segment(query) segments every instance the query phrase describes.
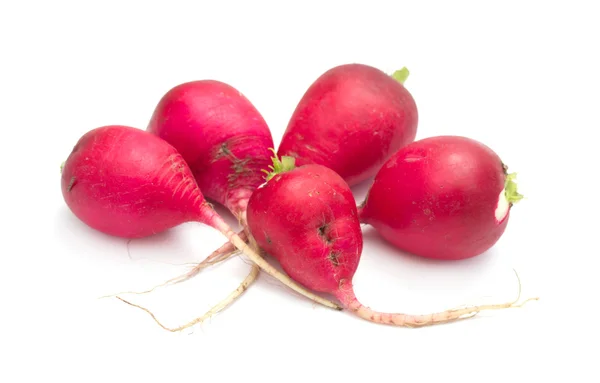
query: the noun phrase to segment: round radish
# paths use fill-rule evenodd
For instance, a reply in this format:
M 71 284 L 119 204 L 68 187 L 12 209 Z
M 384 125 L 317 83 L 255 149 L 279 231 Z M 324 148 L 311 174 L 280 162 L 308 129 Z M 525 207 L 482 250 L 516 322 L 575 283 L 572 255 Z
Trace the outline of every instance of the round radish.
M 515 174 L 507 174 L 507 167 L 495 152 L 485 145 L 470 138 L 458 136 L 437 136 L 418 140 L 397 151 L 382 167 L 375 177 L 360 210 L 360 221 L 373 226 L 382 237 L 397 247 L 407 252 L 424 257 L 451 260 L 463 259 L 476 256 L 486 251 L 496 243 L 505 231 L 512 205 L 521 199 L 514 182 Z
M 205 199 L 184 159 L 174 147 L 159 137 L 142 130 L 125 126 L 106 126 L 90 130 L 80 138 L 62 168 L 62 191 L 66 204 L 79 219 L 94 229 L 110 235 L 127 238 L 139 238 L 159 233 L 186 222 L 201 222 L 216 229 L 263 270 L 296 291 L 329 307 L 337 306 L 305 290 L 270 265 L 233 231 Z
M 228 84 L 214 80 L 200 80 L 179 84 L 168 91 L 159 101 L 150 120 L 147 130 L 168 142 L 178 150 L 191 169 L 200 188 L 206 197 L 227 207 L 243 223 L 248 199 L 252 193 L 264 180 L 264 175 L 261 170 L 271 164 L 271 150 L 274 146 L 269 127 L 259 112 L 243 94 Z
M 259 245 L 280 262 L 283 269 L 295 280 L 310 289 L 336 296 L 344 307 L 364 319 L 378 323 L 402 326 L 421 326 L 457 320 L 474 315 L 484 309 L 495 309 L 513 307 L 515 302 L 457 309 L 426 315 L 414 315 L 376 312 L 360 303 L 354 293 L 352 280 L 358 266 L 363 246 L 363 239 L 357 209 L 353 195 L 347 183 L 334 171 L 321 165 L 309 164 L 294 169 L 271 174 L 270 180 L 254 192 L 250 199 L 247 212 L 249 229 Z
M 321 164 L 332 169 L 342 176 L 350 186 L 372 177 L 387 158 L 397 150 L 415 139 L 417 130 L 418 114 L 415 101 L 403 84 L 408 75 L 408 70 L 404 68 L 396 72 L 391 76 L 373 67 L 362 64 L 346 64 L 332 68 L 320 76 L 308 89 L 297 106 L 289 122 L 278 149 L 278 155 L 295 157 L 297 166 L 312 163 Z

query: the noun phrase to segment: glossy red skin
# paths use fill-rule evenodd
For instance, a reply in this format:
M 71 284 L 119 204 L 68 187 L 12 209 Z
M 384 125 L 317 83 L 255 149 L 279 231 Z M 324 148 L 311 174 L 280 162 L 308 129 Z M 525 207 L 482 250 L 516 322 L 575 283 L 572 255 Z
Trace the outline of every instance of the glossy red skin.
M 298 166 L 310 163 L 317 163 L 331 168 L 343 177 L 350 187 L 372 177 L 387 158 L 401 147 L 413 141 L 417 135 L 418 113 L 416 103 L 407 89 L 389 75 L 376 68 L 361 64 L 347 64 L 332 68 L 319 77 L 308 89 L 297 106 L 290 120 L 278 150 L 278 155 L 296 157 Z
M 363 244 L 360 224 L 358 220 L 355 200 L 351 191 L 342 178 L 330 169 L 319 165 L 306 165 L 290 171 L 278 174 L 254 192 L 249 201 L 247 214 L 249 229 L 260 247 L 277 259 L 286 273 L 297 282 L 312 290 L 333 293 L 339 289 L 340 281 L 352 279 L 359 262 Z
M 508 215 L 499 223 L 495 216 L 499 196 L 504 187 L 506 177 L 502 162 L 496 153 L 480 142 L 461 136 L 437 136 L 419 140 L 401 149 L 385 163 L 376 176 L 367 196 L 366 203 L 360 212 L 361 222 L 370 224 L 388 241 L 400 249 L 423 257 L 447 260 L 465 259 L 479 255 L 494 245 L 504 232 L 508 221 Z
M 96 128 L 83 135 L 76 144 L 65 163 L 62 171 L 61 186 L 64 199 L 69 208 L 79 219 L 92 228 L 109 235 L 127 238 L 139 238 L 162 232 L 187 221 L 201 221 L 203 212 L 201 208 L 204 198 L 184 160 L 174 147 L 159 138 L 140 129 L 116 125 Z
M 245 209 L 245 203 L 251 194 L 264 180 L 262 169 L 268 169 L 273 153 L 268 148 L 274 148 L 271 132 L 262 116 L 249 100 L 236 89 L 225 83 L 213 80 L 201 80 L 180 84 L 171 89 L 161 98 L 154 111 L 146 131 L 157 135 L 173 145 L 182 155 L 192 170 L 203 193 L 207 198 L 226 206 L 234 213 Z

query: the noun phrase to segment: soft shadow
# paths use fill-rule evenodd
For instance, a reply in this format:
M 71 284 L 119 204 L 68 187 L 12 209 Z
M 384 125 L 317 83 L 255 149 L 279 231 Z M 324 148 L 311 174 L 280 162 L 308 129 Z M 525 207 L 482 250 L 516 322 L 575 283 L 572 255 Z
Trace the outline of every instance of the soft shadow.
M 65 207 L 60 209 L 57 215 L 55 229 L 57 235 L 63 238 L 64 242 L 77 243 L 85 243 L 85 246 L 94 247 L 102 243 L 108 242 L 114 244 L 125 244 L 128 240 L 108 235 L 93 229 L 77 218 L 68 208 Z
M 101 254 L 103 259 L 110 259 L 119 260 L 128 259 L 137 260 L 131 254 L 131 245 L 134 243 L 150 248 L 163 246 L 168 243 L 172 243 L 178 241 L 177 228 L 165 231 L 145 238 L 135 239 L 128 239 L 107 235 L 88 226 L 76 217 L 67 207 L 60 209 L 57 215 L 55 228 L 58 236 L 62 237 L 62 241 L 66 243 L 70 243 L 74 248 L 77 247 L 74 252 L 81 256 L 91 254 Z M 100 253 L 96 251 L 86 251 L 86 249 L 95 249 L 104 248 L 111 249 L 117 246 L 125 246 L 128 252 L 118 251 L 108 251 Z M 168 261 L 178 261 L 171 256 Z
M 378 272 L 397 280 L 399 284 L 421 290 L 425 290 L 447 286 L 449 288 L 463 288 L 471 285 L 484 278 L 492 271 L 499 261 L 498 253 L 494 247 L 478 256 L 462 260 L 443 260 L 431 259 L 419 256 L 400 250 L 381 237 L 374 228 L 364 225 L 362 229 L 365 243 L 361 261 L 368 268 L 376 268 Z
M 209 202 L 214 205 L 213 206 L 215 210 L 223 220 L 237 232 L 237 231 L 241 230 L 241 227 L 238 222 L 234 215 L 226 208 L 222 205 L 213 201 Z
M 494 247 L 479 255 L 471 258 L 460 260 L 446 260 L 426 258 L 407 252 L 397 248 L 384 239 L 372 226 L 364 225 L 362 227 L 364 240 L 369 242 L 375 244 L 382 249 L 385 256 L 398 257 L 402 259 L 405 264 L 412 265 L 423 265 L 429 267 L 458 267 L 462 268 L 469 267 L 477 267 L 482 264 L 487 264 L 495 258 L 497 253 Z
M 105 247 L 112 248 L 116 245 L 126 246 L 127 252 L 117 251 L 107 251 L 102 257 L 122 260 L 125 256 L 134 261 L 145 260 L 156 262 L 178 264 L 189 262 L 194 250 L 189 245 L 185 246 L 185 241 L 190 239 L 185 237 L 186 230 L 192 225 L 194 231 L 198 231 L 198 236 L 219 236 L 218 232 L 209 226 L 193 222 L 183 224 L 168 230 L 144 238 L 126 239 L 108 235 L 89 227 L 75 216 L 66 206 L 59 210 L 55 227 L 58 236 L 62 237 L 65 243 L 72 243 L 72 247 L 77 247 L 77 253 L 85 253 L 85 248 L 92 248 L 96 249 Z M 238 232 L 241 228 L 235 217 L 222 205 L 214 203 L 214 209 L 233 230 Z M 168 247 L 171 251 L 155 251 L 159 249 Z M 223 244 L 228 240 L 222 236 Z M 178 245 L 173 246 L 174 242 Z
M 363 202 L 372 184 L 374 177 L 372 177 L 358 184 L 351 187 L 351 189 L 354 195 L 355 199 L 359 205 Z

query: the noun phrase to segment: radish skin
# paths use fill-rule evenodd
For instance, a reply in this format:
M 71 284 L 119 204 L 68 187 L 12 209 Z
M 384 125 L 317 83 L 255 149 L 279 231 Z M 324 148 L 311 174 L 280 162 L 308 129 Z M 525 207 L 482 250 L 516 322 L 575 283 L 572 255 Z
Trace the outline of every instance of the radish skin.
M 362 223 L 372 225 L 380 235 L 397 248 L 421 257 L 446 260 L 458 260 L 474 257 L 487 251 L 501 238 L 507 227 L 512 206 L 524 197 L 516 191 L 515 174 L 508 174 L 508 168 L 491 148 L 473 139 L 459 136 L 436 136 L 415 141 L 396 152 L 382 167 L 376 176 L 359 211 L 359 218 Z
M 322 165 L 310 164 L 276 174 L 263 186 L 256 190 L 250 199 L 248 207 L 248 225 L 259 246 L 278 260 L 285 272 L 302 285 L 312 290 L 333 295 L 340 301 L 343 307 L 361 318 L 375 323 L 408 327 L 418 327 L 454 321 L 471 317 L 483 310 L 517 307 L 516 302 L 455 309 L 424 315 L 412 315 L 401 313 L 384 313 L 375 311 L 359 302 L 353 290 L 352 279 L 359 263 L 363 247 L 363 241 L 357 208 L 353 195 L 347 183 L 336 172 Z
M 61 180 L 62 193 L 67 206 L 82 222 L 94 229 L 109 235 L 125 238 L 142 238 L 159 233 L 186 222 L 199 222 L 212 227 L 220 232 L 237 248 L 267 273 L 297 292 L 328 307 L 339 309 L 339 306 L 308 291 L 269 264 L 232 230 L 205 199 L 189 168 L 177 150 L 161 138 L 142 130 L 126 126 L 112 125 L 93 129 L 80 138 L 64 164 Z
M 409 74 L 406 68 L 397 71 L 391 76 L 376 68 L 362 64 L 344 64 L 332 68 L 324 73 L 311 84 L 299 102 L 291 117 L 278 149 L 278 155 L 295 157 L 297 166 L 312 163 L 327 166 L 341 175 L 351 187 L 374 176 L 385 160 L 400 148 L 413 141 L 416 137 L 418 121 L 418 112 L 416 103 L 409 91 L 403 85 Z

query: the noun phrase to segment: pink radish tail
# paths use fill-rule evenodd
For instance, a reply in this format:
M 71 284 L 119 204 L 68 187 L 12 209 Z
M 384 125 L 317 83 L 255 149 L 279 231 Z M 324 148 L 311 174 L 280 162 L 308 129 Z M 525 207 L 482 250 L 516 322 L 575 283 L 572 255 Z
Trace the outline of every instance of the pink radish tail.
M 452 309 L 436 313 L 420 315 L 415 315 L 400 313 L 384 313 L 375 311 L 359 302 L 354 292 L 352 282 L 345 280 L 340 283 L 339 289 L 335 294 L 336 298 L 340 300 L 345 309 L 349 310 L 359 317 L 366 320 L 380 324 L 407 327 L 420 327 L 456 321 L 473 317 L 483 310 L 488 310 L 501 309 L 521 306 L 529 300 L 536 300 L 539 298 L 531 298 L 517 305 L 517 303 L 520 298 L 520 288 L 519 295 L 515 301 L 507 303 L 492 305 L 484 305 Z

